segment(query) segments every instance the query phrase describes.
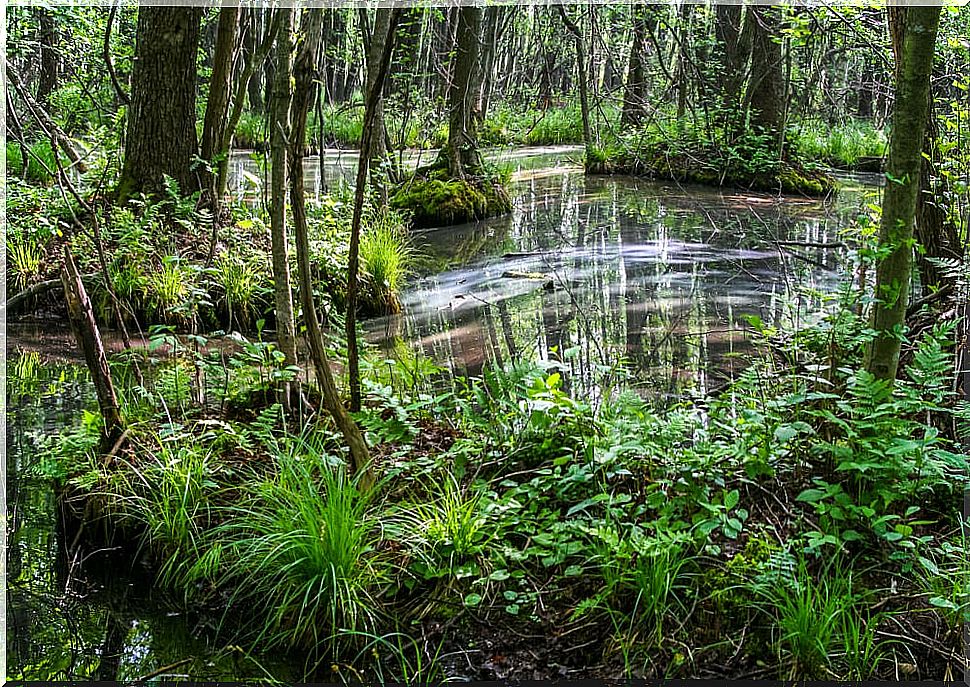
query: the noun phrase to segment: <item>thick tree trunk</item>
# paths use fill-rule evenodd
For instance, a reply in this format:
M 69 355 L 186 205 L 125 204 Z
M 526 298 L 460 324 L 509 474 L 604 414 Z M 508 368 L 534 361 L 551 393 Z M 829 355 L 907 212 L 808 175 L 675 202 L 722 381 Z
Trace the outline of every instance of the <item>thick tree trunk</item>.
M 646 31 L 645 8 L 637 5 L 630 5 L 633 18 L 632 41 L 621 116 L 621 127 L 635 126 L 641 122 L 646 112 L 646 94 L 645 61 Z
M 780 153 L 784 134 L 785 90 L 782 47 L 780 41 L 780 9 L 773 6 L 749 6 L 747 10 L 751 36 L 751 75 L 746 96 L 750 114 L 750 123 L 752 128 L 771 137 L 776 152 Z
M 59 68 L 59 62 L 57 50 L 57 33 L 53 15 L 48 8 L 37 8 L 39 28 L 40 62 L 40 69 L 37 93 L 37 101 L 46 104 L 49 96 L 57 86 Z
M 370 466 L 369 452 L 362 433 L 342 403 L 335 383 L 320 324 L 316 314 L 310 257 L 303 174 L 304 143 L 307 117 L 318 78 L 314 62 L 323 29 L 323 9 L 306 9 L 301 30 L 303 41 L 299 48 L 294 66 L 294 94 L 291 105 L 291 135 L 289 152 L 290 194 L 295 234 L 300 292 L 310 349 L 324 406 L 333 418 L 349 448 L 352 470 L 359 476 L 361 488 L 369 489 L 375 482 Z
M 183 195 L 198 189 L 197 177 L 191 168 L 193 158 L 198 152 L 196 129 L 196 63 L 202 7 L 167 7 L 142 5 L 139 9 L 124 163 L 117 189 L 118 198 L 123 201 L 140 192 L 159 194 L 164 191 L 163 177 L 167 175 L 176 181 Z
M 900 346 L 910 287 L 913 256 L 912 242 L 920 183 L 921 154 L 928 109 L 929 83 L 941 7 L 913 6 L 907 8 L 901 54 L 902 67 L 897 83 L 879 241 L 881 258 L 876 267 L 875 304 L 872 317 L 872 327 L 877 333 L 867 352 L 865 368 L 879 379 L 895 379 L 899 362 Z
M 285 218 L 286 190 L 286 152 L 289 129 L 291 36 L 292 32 L 292 10 L 288 8 L 279 9 L 282 24 L 276 41 L 274 59 L 274 80 L 270 103 L 271 119 L 270 144 L 271 148 L 271 204 L 270 213 L 273 273 L 278 344 L 288 366 L 297 364 L 295 330 L 288 253 L 288 242 Z M 287 411 L 292 407 L 292 384 L 284 383 L 282 390 L 282 404 Z
M 476 175 L 481 171 L 482 163 L 478 147 L 478 132 L 474 109 L 476 97 L 473 88 L 481 83 L 477 75 L 480 68 L 479 59 L 483 8 L 467 5 L 459 8 L 454 61 L 448 92 L 449 114 L 449 134 L 447 143 L 441 150 L 439 162 L 448 169 L 449 175 L 454 178 L 463 178 L 467 175 Z

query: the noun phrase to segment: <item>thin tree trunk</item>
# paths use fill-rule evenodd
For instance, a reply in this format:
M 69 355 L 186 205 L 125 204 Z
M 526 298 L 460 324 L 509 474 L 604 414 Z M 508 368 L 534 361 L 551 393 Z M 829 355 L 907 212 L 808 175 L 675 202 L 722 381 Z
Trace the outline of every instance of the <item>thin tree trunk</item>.
M 108 365 L 99 330 L 95 321 L 92 307 L 87 295 L 69 247 L 65 246 L 64 251 L 65 265 L 61 276 L 70 321 L 77 341 L 82 350 L 95 387 L 97 397 L 104 424 L 103 446 L 107 451 L 121 437 L 122 423 L 119 404 L 114 390 Z
M 400 13 L 400 8 L 392 8 L 389 13 L 385 36 L 379 61 L 375 65 L 374 78 L 366 95 L 364 124 L 356 180 L 354 208 L 351 229 L 348 264 L 346 328 L 348 351 L 348 369 L 351 400 L 351 411 L 358 412 L 361 406 L 361 387 L 359 369 L 359 356 L 356 326 L 356 314 L 358 289 L 359 251 L 361 224 L 367 179 L 368 165 L 374 140 L 382 134 L 377 129 L 377 111 L 391 59 L 395 32 Z
M 391 8 L 377 8 L 372 32 L 366 31 L 366 9 L 360 8 L 360 14 L 363 34 L 365 39 L 366 65 L 365 98 L 373 91 L 387 39 L 390 24 Z M 371 138 L 368 150 L 370 161 L 379 174 L 371 174 L 371 185 L 378 193 L 383 203 L 387 202 L 386 172 L 387 150 L 385 143 L 386 136 L 383 106 L 383 87 L 375 93 L 375 103 L 372 115 L 374 124 L 374 134 Z
M 370 456 L 365 440 L 357 425 L 342 404 L 333 376 L 314 302 L 313 282 L 311 268 L 303 174 L 304 143 L 307 117 L 317 83 L 315 59 L 323 29 L 323 9 L 306 9 L 301 32 L 304 41 L 299 48 L 294 66 L 294 94 L 291 105 L 290 180 L 290 194 L 296 243 L 300 293 L 310 350 L 324 406 L 334 419 L 349 448 L 352 470 L 359 476 L 361 488 L 368 489 L 373 486 L 375 479 L 370 467 Z
M 878 378 L 894 380 L 897 372 L 902 334 L 909 295 L 913 256 L 912 242 L 920 183 L 921 153 L 928 109 L 929 83 L 941 8 L 925 6 L 907 7 L 902 49 L 902 69 L 897 81 L 896 95 L 879 240 L 880 253 L 885 255 L 876 266 L 875 304 L 872 317 L 872 327 L 877 333 L 867 352 L 866 369 Z
M 278 9 L 281 14 L 282 25 L 276 41 L 274 79 L 270 102 L 271 118 L 270 144 L 271 148 L 271 207 L 270 212 L 272 247 L 272 257 L 278 344 L 288 366 L 297 365 L 295 330 L 288 253 L 288 242 L 285 218 L 286 188 L 286 152 L 289 129 L 291 37 L 292 31 L 292 10 L 288 8 Z M 281 389 L 283 406 L 288 412 L 292 407 L 292 384 L 284 382 Z
M 274 14 L 263 40 L 256 51 L 246 63 L 242 74 L 238 80 L 235 93 L 232 100 L 232 108 L 225 126 L 222 131 L 222 138 L 218 154 L 216 194 L 220 199 L 225 195 L 228 178 L 228 155 L 235 129 L 241 116 L 247 92 L 252 97 L 250 85 L 255 79 L 256 72 L 267 58 L 283 25 L 285 18 L 283 14 Z M 255 107 L 251 99 L 250 106 Z
M 562 5 L 556 5 L 564 24 L 574 38 L 578 76 L 582 120 L 584 136 L 584 143 L 588 155 L 593 142 L 591 132 L 589 104 L 586 48 L 582 33 L 577 23 L 570 19 Z
M 117 6 L 112 6 L 109 12 L 106 24 L 104 38 L 102 48 L 102 56 L 109 75 L 112 86 L 119 103 L 126 105 L 130 105 L 130 99 L 127 93 L 123 89 L 116 72 L 111 55 L 111 41 L 112 29 L 117 10 Z
M 37 102 L 21 82 L 9 59 L 6 63 L 6 70 L 7 80 L 24 102 L 28 110 L 37 121 L 41 128 L 47 131 L 79 171 L 84 172 L 87 168 L 73 143 L 56 123 L 41 103 Z M 26 158 L 23 163 L 26 165 Z
M 220 198 L 216 195 L 218 180 L 218 164 L 214 159 L 223 153 L 221 145 L 229 111 L 232 70 L 236 48 L 236 39 L 239 21 L 239 7 L 226 6 L 220 10 L 214 57 L 208 98 L 204 118 L 201 146 L 201 158 L 209 164 L 209 169 L 205 171 L 203 188 L 212 195 L 212 200 L 214 221 L 218 221 Z
M 922 156 L 920 178 L 920 190 L 917 197 L 915 232 L 916 239 L 924 250 L 918 253 L 917 261 L 923 293 L 929 293 L 931 289 L 939 289 L 955 283 L 955 277 L 931 262 L 931 258 L 939 259 L 962 260 L 963 254 L 957 228 L 947 220 L 947 214 L 940 202 L 949 195 L 945 178 L 940 178 L 936 171 L 936 162 L 940 159 L 937 147 L 938 128 L 931 85 L 928 95 L 928 109 L 922 148 Z M 887 10 L 889 31 L 895 62 L 894 72 L 897 80 L 901 78 L 903 66 L 903 42 L 907 8 L 903 6 L 889 6 Z

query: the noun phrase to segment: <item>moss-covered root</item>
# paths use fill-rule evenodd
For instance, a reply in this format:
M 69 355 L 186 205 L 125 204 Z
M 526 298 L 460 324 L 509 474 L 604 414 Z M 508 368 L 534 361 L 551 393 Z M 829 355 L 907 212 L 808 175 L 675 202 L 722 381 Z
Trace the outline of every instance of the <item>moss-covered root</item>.
M 416 179 L 403 185 L 395 192 L 390 201 L 391 208 L 410 212 L 414 227 L 423 228 L 460 224 L 480 220 L 510 212 L 512 207 L 511 196 L 499 180 L 478 178 L 449 179 L 438 177 Z

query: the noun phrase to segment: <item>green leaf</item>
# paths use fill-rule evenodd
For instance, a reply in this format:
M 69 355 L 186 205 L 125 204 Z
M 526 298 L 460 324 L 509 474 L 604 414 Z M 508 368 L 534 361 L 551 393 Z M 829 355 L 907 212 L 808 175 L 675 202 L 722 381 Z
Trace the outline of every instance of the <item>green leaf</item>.
M 726 494 L 724 502 L 725 507 L 729 510 L 733 509 L 738 503 L 740 498 L 739 490 L 736 489 Z
M 464 597 L 464 602 L 466 606 L 473 607 L 479 605 L 482 601 L 482 595 L 475 593 L 470 593 Z
M 805 490 L 798 495 L 795 500 L 803 502 L 812 503 L 819 501 L 826 497 L 829 494 L 824 490 L 811 488 Z

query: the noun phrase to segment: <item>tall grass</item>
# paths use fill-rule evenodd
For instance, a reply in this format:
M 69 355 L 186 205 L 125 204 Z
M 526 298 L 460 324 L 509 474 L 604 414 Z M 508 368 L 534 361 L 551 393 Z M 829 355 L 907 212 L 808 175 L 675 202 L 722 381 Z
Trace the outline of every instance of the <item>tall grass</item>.
M 440 569 L 443 562 L 448 570 L 455 564 L 479 553 L 494 533 L 486 511 L 486 505 L 481 493 L 472 493 L 462 488 L 452 473 L 447 473 L 437 485 L 426 485 L 428 496 L 415 503 L 407 505 L 392 522 L 391 529 L 425 560 L 430 569 Z
M 753 589 L 759 600 L 756 605 L 773 620 L 775 648 L 781 665 L 788 666 L 787 679 L 809 679 L 838 677 L 836 659 L 840 656 L 850 677 L 869 677 L 878 663 L 878 652 L 872 635 L 875 623 L 862 619 L 861 593 L 853 586 L 851 567 L 833 560 L 815 576 L 810 572 L 805 558 L 800 558 L 791 576 L 786 579 L 776 579 L 773 584 L 758 585 Z
M 11 177 L 25 178 L 29 181 L 41 184 L 49 184 L 52 179 L 50 172 L 56 171 L 57 165 L 54 152 L 49 141 L 43 140 L 28 145 L 28 154 L 26 176 L 24 172 L 24 166 L 23 151 L 18 141 L 6 142 L 6 153 L 7 175 Z
M 261 278 L 268 271 L 254 259 L 248 260 L 223 252 L 217 259 L 212 272 L 215 283 L 222 296 L 221 301 L 226 310 L 229 328 L 233 327 L 233 320 L 243 330 L 247 329 L 252 315 L 255 314 L 259 298 L 265 288 Z
M 803 124 L 794 137 L 794 147 L 806 157 L 834 165 L 852 166 L 863 158 L 882 157 L 886 154 L 888 142 L 885 132 L 872 126 L 870 122 L 852 121 L 830 126 L 820 122 L 814 121 Z
M 22 232 L 22 233 L 8 237 L 6 244 L 7 254 L 7 264 L 17 288 L 23 289 L 39 279 L 44 267 L 44 248 L 33 234 Z
M 367 496 L 359 491 L 342 464 L 334 468 L 332 461 L 307 445 L 303 455 L 285 451 L 278 454 L 279 474 L 251 487 L 242 504 L 225 508 L 221 514 L 223 522 L 210 531 L 208 552 L 197 562 L 194 573 L 211 577 L 221 586 L 235 589 L 229 607 L 256 609 L 263 624 L 256 638 L 267 646 L 297 645 L 313 649 L 342 632 L 365 632 L 371 630 L 380 615 L 377 590 L 389 577 L 389 566 L 375 551 L 381 536 Z
M 396 215 L 378 211 L 362 233 L 360 245 L 360 256 L 365 277 L 364 287 L 362 291 L 362 305 L 367 309 L 386 314 L 399 312 L 401 307 L 398 295 L 404 287 L 405 281 L 410 272 L 414 252 L 411 242 L 402 224 Z

